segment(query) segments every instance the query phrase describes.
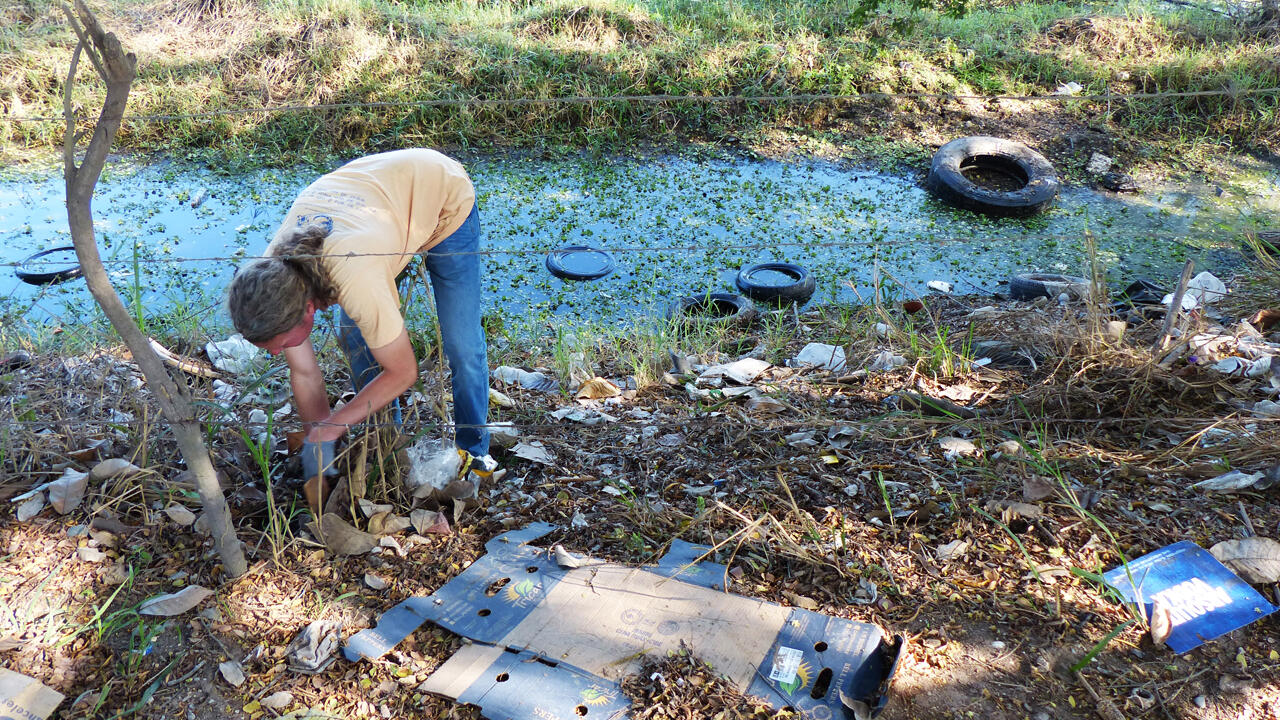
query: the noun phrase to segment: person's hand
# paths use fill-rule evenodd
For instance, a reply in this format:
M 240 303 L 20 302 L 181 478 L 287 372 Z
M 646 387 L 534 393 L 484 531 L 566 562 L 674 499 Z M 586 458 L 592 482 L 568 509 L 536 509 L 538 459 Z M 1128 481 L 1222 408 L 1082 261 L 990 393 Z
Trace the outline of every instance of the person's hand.
M 334 460 L 336 440 L 319 441 L 315 442 L 308 440 L 303 443 L 300 453 L 301 457 L 304 477 L 310 479 L 323 472 L 325 476 L 338 475 L 338 469 L 334 464 Z

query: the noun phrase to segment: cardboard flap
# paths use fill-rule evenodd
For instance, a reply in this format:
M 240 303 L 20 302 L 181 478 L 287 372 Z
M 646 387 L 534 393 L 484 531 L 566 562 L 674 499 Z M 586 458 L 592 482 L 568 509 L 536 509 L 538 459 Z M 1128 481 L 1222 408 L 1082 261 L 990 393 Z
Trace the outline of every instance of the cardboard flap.
M 630 703 L 619 686 L 564 663 L 552 663 L 534 654 L 513 652 L 490 646 L 466 645 L 428 678 L 421 689 L 480 707 L 486 717 L 495 720 L 538 718 L 545 720 L 615 719 L 625 717 Z
M 6 669 L 0 668 L 0 712 L 6 713 L 3 717 L 23 718 L 27 720 L 42 720 L 50 715 L 64 699 L 64 695 L 44 685 L 31 677 Z
M 712 550 L 710 546 L 689 543 L 675 538 L 671 543 L 669 550 L 650 571 L 663 576 L 677 578 L 685 582 L 723 591 L 727 568 L 723 565 L 705 560 L 698 560 Z

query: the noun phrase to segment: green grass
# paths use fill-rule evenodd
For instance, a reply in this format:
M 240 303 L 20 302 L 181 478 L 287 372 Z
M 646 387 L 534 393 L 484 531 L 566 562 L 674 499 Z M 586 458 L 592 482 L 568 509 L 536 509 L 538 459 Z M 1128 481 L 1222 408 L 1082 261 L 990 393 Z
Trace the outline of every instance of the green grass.
M 158 6 L 139 0 L 124 0 L 98 12 L 139 57 L 139 76 L 130 99 L 130 115 L 181 114 L 267 106 L 659 94 L 744 95 L 803 93 L 925 92 L 1046 94 L 1065 81 L 1077 81 L 1090 92 L 1169 91 L 1264 88 L 1280 85 L 1280 70 L 1266 41 L 1221 16 L 1136 1 L 1091 5 L 1057 2 L 975 7 L 961 18 L 927 12 L 910 17 L 904 4 L 888 5 L 864 23 L 857 19 L 857 2 L 805 0 L 712 2 L 603 0 L 490 3 L 361 0 L 176 3 Z M 776 128 L 866 136 L 872 147 L 887 142 L 861 116 L 887 114 L 889 126 L 936 113 L 935 101 L 794 104 L 665 102 L 344 108 L 124 123 L 117 145 L 127 148 L 215 153 L 258 163 L 318 154 L 420 145 L 615 149 L 686 138 L 763 137 Z M 1096 122 L 1100 117 L 1134 138 L 1150 135 L 1176 145 L 1202 138 L 1222 139 L 1246 147 L 1265 146 L 1280 137 L 1275 95 L 1112 103 L 1037 104 L 1015 112 L 1057 114 Z M 61 113 L 61 85 L 73 40 L 54 2 L 32 0 L 0 11 L 6 20 L 0 38 L 0 101 L 18 116 L 53 116 Z M 57 146 L 62 130 L 59 123 L 22 123 L 0 118 L 0 139 L 8 152 Z M 101 85 L 83 73 L 76 104 L 93 108 Z M 200 4 L 222 11 L 198 14 Z

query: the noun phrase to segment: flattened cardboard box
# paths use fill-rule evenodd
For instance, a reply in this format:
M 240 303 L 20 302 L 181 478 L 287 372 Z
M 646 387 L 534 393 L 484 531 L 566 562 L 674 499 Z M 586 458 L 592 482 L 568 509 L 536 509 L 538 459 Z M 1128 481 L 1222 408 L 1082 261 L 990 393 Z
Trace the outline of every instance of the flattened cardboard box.
M 533 718 L 575 720 L 582 717 L 624 718 L 629 703 L 620 690 L 620 679 L 637 672 L 647 653 L 659 657 L 684 645 L 742 691 L 780 707 L 791 707 L 814 719 L 873 716 L 884 706 L 901 644 L 888 644 L 878 627 L 723 592 L 724 565 L 695 561 L 706 549 L 677 540 L 656 567 L 635 568 L 583 558 L 577 568 L 561 568 L 546 550 L 526 544 L 553 529 L 540 523 L 498 537 L 486 544 L 487 553 L 431 596 L 407 599 L 384 614 L 376 626 L 352 636 L 344 650 L 348 659 L 378 658 L 428 620 L 476 642 L 457 652 L 428 679 L 423 689 L 481 707 L 488 718 Z
M 1160 599 L 1170 611 L 1171 631 L 1165 642 L 1175 653 L 1184 653 L 1208 641 L 1268 616 L 1277 610 L 1262 595 L 1193 541 L 1185 540 L 1157 550 L 1104 573 L 1103 580 L 1122 594 L 1126 602 L 1140 605 L 1145 617 L 1152 618 L 1155 602 Z

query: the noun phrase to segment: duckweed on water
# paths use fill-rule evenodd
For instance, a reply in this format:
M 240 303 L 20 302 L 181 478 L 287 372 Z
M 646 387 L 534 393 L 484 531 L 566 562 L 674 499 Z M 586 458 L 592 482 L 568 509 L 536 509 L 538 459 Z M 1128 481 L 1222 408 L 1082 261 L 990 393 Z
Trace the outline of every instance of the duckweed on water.
M 756 261 L 780 260 L 808 266 L 819 282 L 815 299 L 849 300 L 868 291 L 878 273 L 898 279 L 908 293 L 923 292 L 926 280 L 944 278 L 961 290 L 992 289 L 1015 270 L 1082 273 L 1086 232 L 1094 235 L 1099 259 L 1117 281 L 1139 275 L 1161 280 L 1171 276 L 1188 256 L 1201 267 L 1226 268 L 1239 261 L 1237 237 L 1244 228 L 1275 224 L 1280 193 L 1274 177 L 1244 180 L 1228 189 L 1207 186 L 1157 187 L 1137 195 L 1111 195 L 1080 188 L 1065 189 L 1056 207 L 1040 217 L 1023 220 L 995 219 L 955 210 L 934 201 L 909 178 L 827 162 L 669 156 L 652 159 L 537 160 L 519 155 L 464 158 L 478 187 L 488 258 L 485 294 L 488 310 L 536 325 L 553 317 L 610 320 L 663 308 L 679 295 L 732 289 L 737 270 Z M 318 174 L 315 170 L 261 171 L 231 177 L 180 163 L 118 162 L 104 174 L 94 207 L 100 246 L 123 295 L 139 293 L 148 312 L 185 318 L 212 333 L 227 325 L 219 299 L 237 259 L 260 252 L 297 191 Z M 59 175 L 52 169 L 42 174 L 0 181 L 0 232 L 6 237 L 0 260 L 11 263 L 35 251 L 69 243 Z M 8 316 L 76 318 L 88 296 L 77 283 L 47 288 L 27 287 L 7 272 L 0 281 Z M 602 280 L 583 283 L 559 280 L 544 270 L 544 253 L 565 245 L 592 245 L 613 251 L 618 270 Z

